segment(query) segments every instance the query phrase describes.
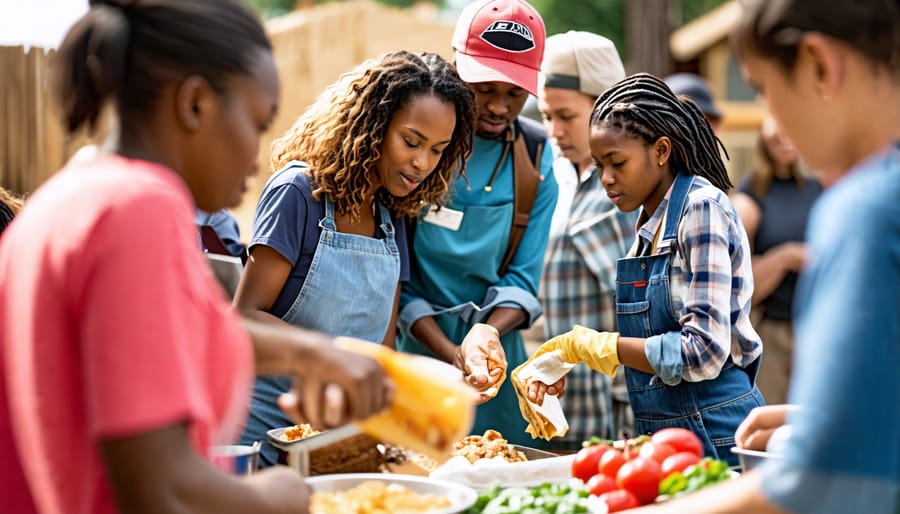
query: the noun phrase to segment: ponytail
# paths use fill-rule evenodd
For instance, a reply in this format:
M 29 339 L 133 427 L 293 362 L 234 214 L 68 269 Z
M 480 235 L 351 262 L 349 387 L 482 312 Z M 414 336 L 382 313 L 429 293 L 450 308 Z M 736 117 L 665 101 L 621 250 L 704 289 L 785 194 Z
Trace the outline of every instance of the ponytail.
M 94 2 L 88 13 L 76 23 L 56 54 L 56 74 L 51 83 L 52 91 L 61 104 L 66 127 L 70 133 L 87 123 L 92 131 L 96 126 L 102 107 L 107 100 L 117 97 L 125 78 L 130 29 L 128 20 L 122 9 Z
M 61 103 L 66 127 L 71 133 L 87 123 L 94 130 L 105 103 L 114 99 L 121 123 L 140 123 L 152 112 L 165 85 L 195 75 L 203 77 L 220 93 L 226 93 L 228 76 L 250 73 L 261 49 L 272 50 L 260 20 L 239 0 L 90 0 L 90 10 L 70 30 L 55 57 L 51 89 Z

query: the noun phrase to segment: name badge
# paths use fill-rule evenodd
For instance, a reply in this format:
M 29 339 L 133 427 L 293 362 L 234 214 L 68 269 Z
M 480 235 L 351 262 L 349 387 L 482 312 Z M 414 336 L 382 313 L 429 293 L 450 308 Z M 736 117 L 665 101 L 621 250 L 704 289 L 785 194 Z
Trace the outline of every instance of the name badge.
M 463 217 L 463 211 L 455 210 L 445 207 L 438 210 L 429 210 L 423 219 L 425 222 L 455 231 L 459 230 Z

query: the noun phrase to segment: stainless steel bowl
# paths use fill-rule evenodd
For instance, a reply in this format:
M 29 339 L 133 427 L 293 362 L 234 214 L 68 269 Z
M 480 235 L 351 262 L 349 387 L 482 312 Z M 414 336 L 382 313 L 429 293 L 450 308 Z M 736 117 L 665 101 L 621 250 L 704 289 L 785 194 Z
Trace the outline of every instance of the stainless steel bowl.
M 736 447 L 732 447 L 731 451 L 739 456 L 740 465 L 742 472 L 746 472 L 760 465 L 764 460 L 781 458 L 779 454 L 775 454 L 770 452 L 749 450 Z
M 450 508 L 428 511 L 428 514 L 454 514 L 463 512 L 474 504 L 478 496 L 474 490 L 464 485 L 444 480 L 410 475 L 379 473 L 349 473 L 345 474 L 322 475 L 306 478 L 306 482 L 311 486 L 314 492 L 337 492 L 347 490 L 366 482 L 374 481 L 401 485 L 417 493 L 445 496 L 449 499 L 451 504 Z
M 215 466 L 229 473 L 237 475 L 248 475 L 258 471 L 260 451 L 258 443 L 252 446 L 244 445 L 232 445 L 214 446 L 211 451 L 212 460 Z

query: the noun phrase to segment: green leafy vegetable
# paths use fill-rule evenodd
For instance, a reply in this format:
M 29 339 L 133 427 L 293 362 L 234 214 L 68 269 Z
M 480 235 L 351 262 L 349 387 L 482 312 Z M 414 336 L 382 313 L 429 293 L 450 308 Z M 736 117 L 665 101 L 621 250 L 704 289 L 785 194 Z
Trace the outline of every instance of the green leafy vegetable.
M 589 493 L 580 480 L 574 480 L 566 484 L 554 484 L 546 483 L 536 487 L 515 487 L 503 489 L 496 485 L 490 487 L 482 493 L 466 514 L 555 514 L 572 513 L 579 514 L 592 512 L 591 503 L 597 502 L 596 497 L 591 501 Z
M 674 472 L 662 480 L 659 487 L 659 495 L 671 496 L 693 492 L 710 485 L 731 478 L 731 472 L 727 463 L 723 461 L 707 457 L 702 459 L 695 465 L 689 466 L 683 472 Z

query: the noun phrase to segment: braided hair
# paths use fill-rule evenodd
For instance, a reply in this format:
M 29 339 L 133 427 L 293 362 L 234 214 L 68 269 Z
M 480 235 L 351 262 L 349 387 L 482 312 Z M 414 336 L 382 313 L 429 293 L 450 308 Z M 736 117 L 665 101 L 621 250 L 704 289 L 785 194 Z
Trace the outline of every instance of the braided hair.
M 721 190 L 727 193 L 732 184 L 719 153 L 719 147 L 727 154 L 721 142 L 715 135 L 710 125 L 697 105 L 686 96 L 676 96 L 661 79 L 646 73 L 638 73 L 619 81 L 602 94 L 595 103 L 591 114 L 590 125 L 593 129 L 602 127 L 626 132 L 650 145 L 665 135 L 672 141 L 672 151 L 669 158 L 671 170 L 704 177 Z

